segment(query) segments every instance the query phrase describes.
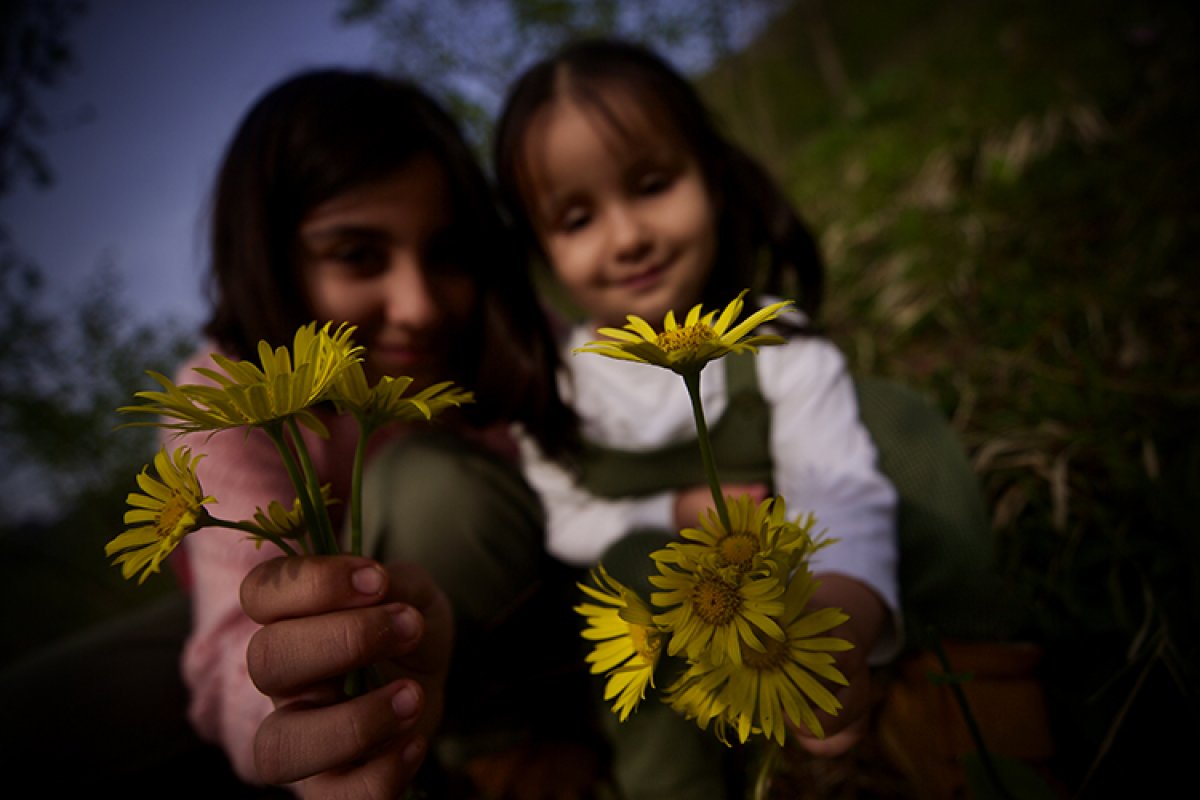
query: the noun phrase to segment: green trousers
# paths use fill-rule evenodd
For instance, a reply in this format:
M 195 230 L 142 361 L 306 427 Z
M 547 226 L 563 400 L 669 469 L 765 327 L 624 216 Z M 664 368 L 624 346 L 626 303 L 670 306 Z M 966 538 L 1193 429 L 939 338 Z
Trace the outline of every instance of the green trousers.
M 573 611 L 576 572 L 551 559 L 545 552 L 542 505 L 512 464 L 455 436 L 434 431 L 398 441 L 373 458 L 364 482 L 364 548 L 380 561 L 407 560 L 422 564 L 448 596 L 456 618 L 455 654 L 448 683 L 446 713 L 438 753 L 444 765 L 453 770 L 474 755 L 503 749 L 537 737 L 586 739 L 593 723 L 579 643 L 579 621 Z
M 462 639 L 491 630 L 511 615 L 537 585 L 546 561 L 541 506 L 515 466 L 453 434 L 434 431 L 400 439 L 372 458 L 363 483 L 364 525 L 364 551 L 381 561 L 405 560 L 422 564 L 449 597 Z

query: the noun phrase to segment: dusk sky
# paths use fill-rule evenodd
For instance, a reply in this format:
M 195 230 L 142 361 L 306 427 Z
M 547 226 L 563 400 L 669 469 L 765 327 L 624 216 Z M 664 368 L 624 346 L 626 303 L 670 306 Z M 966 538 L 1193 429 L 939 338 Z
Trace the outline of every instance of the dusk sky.
M 49 128 L 39 140 L 55 176 L 48 189 L 22 184 L 0 202 L 0 220 L 9 225 L 17 246 L 41 268 L 46 278 L 44 303 L 70 308 L 88 286 L 88 279 L 103 262 L 111 265 L 124 285 L 118 298 L 139 321 L 170 317 L 193 330 L 207 310 L 200 286 L 206 258 L 203 215 L 213 175 L 225 144 L 246 110 L 267 88 L 298 69 L 326 65 L 384 66 L 376 32 L 370 24 L 341 25 L 337 19 L 340 0 L 93 0 L 67 31 L 76 66 L 37 99 Z M 459 26 L 456 7 L 444 9 L 458 37 L 496 35 L 490 23 L 503 8 L 498 4 L 475 6 L 476 25 Z M 761 22 L 760 4 L 747 4 L 732 12 L 733 39 L 744 43 Z M 675 55 L 682 69 L 698 68 L 697 59 Z
M 325 64 L 369 65 L 376 36 L 370 26 L 340 26 L 335 18 L 339 0 L 99 0 L 68 31 L 77 66 L 39 99 L 50 129 L 40 142 L 55 174 L 52 186 L 42 189 L 23 184 L 0 206 L 0 218 L 10 227 L 18 246 L 40 266 L 46 277 L 45 301 L 69 300 L 85 290 L 87 278 L 103 260 L 111 262 L 125 283 L 120 297 L 139 318 L 156 319 L 167 314 L 187 324 L 198 322 L 205 309 L 198 287 L 204 259 L 202 211 L 223 146 L 244 112 L 263 90 L 296 69 Z

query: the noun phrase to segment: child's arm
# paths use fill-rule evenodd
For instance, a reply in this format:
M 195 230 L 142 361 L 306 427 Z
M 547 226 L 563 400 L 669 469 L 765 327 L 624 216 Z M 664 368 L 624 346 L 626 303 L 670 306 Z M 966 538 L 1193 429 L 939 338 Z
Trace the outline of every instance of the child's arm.
M 675 524 L 678 529 L 698 526 L 702 514 L 715 507 L 712 492 L 707 484 L 677 491 L 674 496 L 674 510 Z M 762 502 L 768 495 L 769 487 L 762 483 L 724 483 L 721 488 L 726 496 L 750 495 L 756 504 Z
M 278 554 L 270 544 L 259 548 L 242 532 L 211 527 L 191 534 L 183 543 L 187 559 L 193 608 L 193 624 L 181 660 L 181 670 L 189 692 L 189 719 L 201 737 L 222 746 L 239 778 L 250 783 L 258 783 L 253 761 L 253 739 L 255 730 L 271 709 L 271 704 L 249 681 L 244 670 L 247 643 L 259 626 L 244 614 L 238 602 L 239 585 L 254 566 Z M 209 437 L 207 433 L 190 433 L 168 442 L 168 446 L 190 445 L 195 453 L 207 456 L 196 467 L 205 492 L 221 499 L 214 512 L 229 520 L 252 519 L 257 504 L 265 506 L 270 499 L 285 501 L 295 493 L 272 445 L 261 432 L 226 431 Z
M 885 663 L 896 655 L 902 642 L 898 570 L 899 550 L 896 527 L 897 492 L 878 468 L 876 448 L 859 417 L 856 392 L 842 356 L 833 345 L 822 339 L 799 339 L 780 347 L 766 348 L 759 354 L 758 369 L 763 393 L 772 410 L 771 447 L 777 492 L 785 498 L 789 515 L 811 512 L 815 517 L 815 530 L 833 541 L 813 555 L 812 570 L 819 576 L 834 574 L 856 581 L 885 608 L 883 630 L 870 640 L 871 649 L 861 654 L 873 664 Z
M 410 783 L 427 752 L 429 740 L 441 717 L 454 629 L 449 602 L 423 569 L 413 565 L 393 564 L 386 567 L 368 559 L 351 556 L 310 556 L 268 561 L 250 573 L 242 584 L 241 599 L 247 615 L 264 626 L 252 639 L 245 658 L 250 677 L 276 707 L 258 729 L 254 756 L 261 779 L 269 783 L 304 782 L 299 787 L 305 797 L 395 797 Z M 367 665 L 378 665 L 383 685 L 348 701 L 343 694 L 343 676 Z
M 610 500 L 598 497 L 580 487 L 571 472 L 556 461 L 545 458 L 530 439 L 521 436 L 520 442 L 522 472 L 539 497 L 546 514 L 546 538 L 548 552 L 568 564 L 589 566 L 597 563 L 608 547 L 630 532 L 639 528 L 670 530 L 675 524 L 675 495 L 671 492 L 662 492 L 635 498 Z

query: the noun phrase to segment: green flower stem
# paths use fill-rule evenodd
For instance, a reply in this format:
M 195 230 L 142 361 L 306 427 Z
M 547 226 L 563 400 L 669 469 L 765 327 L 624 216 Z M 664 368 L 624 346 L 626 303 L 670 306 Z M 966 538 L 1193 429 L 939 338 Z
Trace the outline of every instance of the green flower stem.
M 322 551 L 331 554 L 339 552 L 337 543 L 325 504 L 320 482 L 308 451 L 294 417 L 288 417 L 286 423 L 300 461 L 314 509 L 316 525 L 319 529 L 321 538 L 323 542 Z
M 720 483 L 703 410 L 700 392 L 700 370 L 682 374 L 691 402 L 702 459 L 716 509 L 726 531 L 732 530 L 723 490 Z
M 288 544 L 285 540 L 252 523 L 243 521 L 234 522 L 210 516 L 208 525 L 247 532 L 254 536 L 267 540 L 279 548 L 288 556 L 298 555 L 295 549 Z
M 754 800 L 767 800 L 773 777 L 777 771 L 783 755 L 783 746 L 770 742 L 769 748 L 760 765 L 755 781 L 753 796 Z
M 931 628 L 928 633 L 928 639 L 947 679 L 948 684 L 960 708 L 970 736 L 974 743 L 981 762 L 988 777 L 1001 798 L 1012 800 L 1012 796 L 1000 775 L 961 684 L 962 680 L 952 670 L 952 666 L 938 636 Z
M 296 491 L 310 534 L 315 539 L 320 534 L 316 524 L 317 518 L 310 494 L 300 468 L 283 434 L 283 426 L 275 425 L 264 426 L 264 429 L 275 445 Z M 323 545 L 316 549 L 323 551 Z
M 359 437 L 356 448 L 352 474 L 351 503 L 351 553 L 362 556 L 363 541 L 362 483 L 367 445 L 376 428 L 364 419 L 359 418 Z M 374 664 L 351 672 L 344 677 L 343 690 L 347 697 L 356 697 L 384 684 Z
M 377 665 L 371 664 L 346 674 L 343 679 L 343 693 L 350 698 L 357 697 L 367 692 L 383 686 L 384 682 Z
M 351 496 L 351 552 L 355 555 L 362 555 L 363 541 L 362 483 L 364 468 L 365 457 L 368 441 L 373 431 L 363 420 L 359 420 L 360 431 L 353 464 Z

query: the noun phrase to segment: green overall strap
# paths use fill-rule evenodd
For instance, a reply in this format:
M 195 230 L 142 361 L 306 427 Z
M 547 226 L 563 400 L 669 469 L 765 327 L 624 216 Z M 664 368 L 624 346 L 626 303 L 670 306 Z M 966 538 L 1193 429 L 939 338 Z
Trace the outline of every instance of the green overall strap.
M 754 356 L 737 355 L 725 358 L 728 407 L 719 420 L 709 426 L 714 455 L 722 482 L 771 482 L 771 458 L 769 446 L 770 410 L 759 391 Z M 663 491 L 707 483 L 697 442 L 692 438 L 654 451 L 638 452 L 605 447 L 589 442 L 585 443 L 578 462 L 581 485 L 596 496 L 611 498 L 643 496 Z M 686 390 L 681 378 L 677 390 L 683 394 Z

